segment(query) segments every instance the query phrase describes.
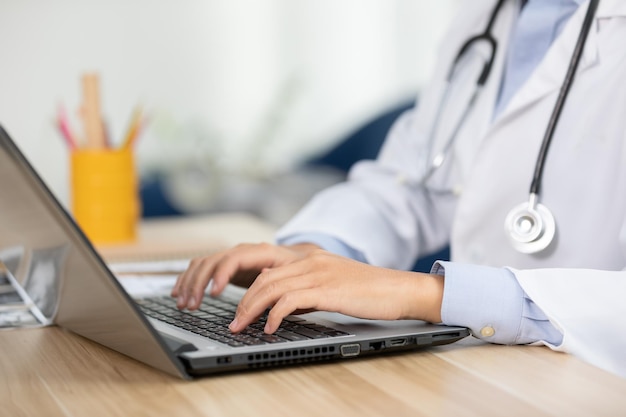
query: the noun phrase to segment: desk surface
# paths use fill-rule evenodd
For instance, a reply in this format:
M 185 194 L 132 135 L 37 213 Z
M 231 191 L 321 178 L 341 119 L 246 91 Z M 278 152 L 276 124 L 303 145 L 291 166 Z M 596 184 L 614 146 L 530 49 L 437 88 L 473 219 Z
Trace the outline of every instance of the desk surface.
M 530 347 L 485 345 L 469 338 L 455 344 L 398 355 L 208 377 L 192 381 L 179 380 L 94 343 L 56 327 L 0 331 L 0 416 L 212 416 L 379 416 L 383 415 L 402 416 L 615 416 L 626 415 L 626 381 L 587 364 L 570 355 L 554 352 L 544 347 Z M 271 231 L 250 222 L 253 241 L 264 240 Z M 155 240 L 162 236 L 155 224 L 144 225 L 142 236 Z M 183 230 L 174 224 L 163 223 L 167 233 Z M 199 241 L 210 242 L 211 236 L 199 232 Z

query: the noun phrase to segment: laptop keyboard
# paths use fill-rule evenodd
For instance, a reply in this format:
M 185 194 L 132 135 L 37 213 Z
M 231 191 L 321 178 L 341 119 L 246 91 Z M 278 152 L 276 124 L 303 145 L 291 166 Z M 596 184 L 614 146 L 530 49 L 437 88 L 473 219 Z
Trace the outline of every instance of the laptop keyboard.
M 237 306 L 236 302 L 220 298 L 214 298 L 206 296 L 198 310 L 191 311 L 178 309 L 174 298 L 166 296 L 139 299 L 135 300 L 142 312 L 148 316 L 175 326 L 233 347 L 238 347 L 325 338 L 349 335 L 347 333 L 294 316 L 286 317 L 277 331 L 273 334 L 265 334 L 263 330 L 266 322 L 266 315 L 240 333 L 234 334 L 229 330 L 228 326 L 234 318 Z

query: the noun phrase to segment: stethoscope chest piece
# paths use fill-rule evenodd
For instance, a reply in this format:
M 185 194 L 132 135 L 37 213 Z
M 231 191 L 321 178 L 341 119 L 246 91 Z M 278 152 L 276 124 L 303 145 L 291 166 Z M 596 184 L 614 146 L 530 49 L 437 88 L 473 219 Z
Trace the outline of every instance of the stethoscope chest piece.
M 511 243 L 515 249 L 522 253 L 529 254 L 537 253 L 546 249 L 552 242 L 556 233 L 556 225 L 554 217 L 548 208 L 543 205 L 536 202 L 536 195 L 532 194 L 530 200 L 519 205 L 513 208 L 508 214 L 505 221 L 505 229 Z

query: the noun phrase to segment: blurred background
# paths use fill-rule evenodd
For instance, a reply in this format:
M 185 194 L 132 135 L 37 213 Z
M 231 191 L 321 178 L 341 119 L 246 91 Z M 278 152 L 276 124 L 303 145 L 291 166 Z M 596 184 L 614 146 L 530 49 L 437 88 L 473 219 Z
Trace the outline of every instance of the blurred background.
M 144 215 L 194 214 L 218 211 L 248 211 L 276 224 L 282 224 L 316 191 L 342 179 L 353 159 L 374 156 L 384 132 L 395 115 L 414 101 L 431 73 L 439 40 L 455 12 L 460 0 L 185 0 L 175 1 L 153 0 L 0 0 L 0 121 L 64 205 L 69 205 L 68 151 L 54 123 L 59 105 L 65 107 L 74 130 L 80 134 L 81 75 L 87 71 L 100 74 L 101 105 L 108 132 L 114 141 L 121 142 L 134 108 L 140 104 L 149 115 L 149 122 L 136 145 L 136 162 L 141 175 Z

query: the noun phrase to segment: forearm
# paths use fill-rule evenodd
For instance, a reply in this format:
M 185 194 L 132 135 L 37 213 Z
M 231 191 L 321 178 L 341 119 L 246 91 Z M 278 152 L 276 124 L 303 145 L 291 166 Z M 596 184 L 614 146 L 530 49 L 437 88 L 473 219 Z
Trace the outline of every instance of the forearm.
M 392 293 L 384 296 L 397 297 L 400 305 L 405 306 L 401 317 L 469 327 L 475 336 L 493 343 L 508 344 L 524 344 L 543 341 L 556 345 L 562 341 L 562 335 L 547 319 L 545 315 L 524 292 L 508 270 L 474 265 L 464 265 L 446 262 L 436 263 L 432 274 L 419 274 L 401 271 L 389 272 L 398 278 Z M 361 261 L 362 254 L 337 239 L 320 234 L 304 234 L 296 237 L 292 242 L 305 242 L 310 241 L 315 243 L 298 243 L 306 251 L 321 247 L 343 256 Z M 444 274 L 449 276 L 447 283 Z

